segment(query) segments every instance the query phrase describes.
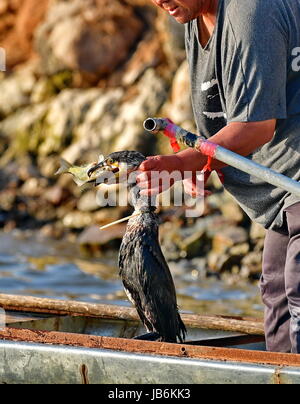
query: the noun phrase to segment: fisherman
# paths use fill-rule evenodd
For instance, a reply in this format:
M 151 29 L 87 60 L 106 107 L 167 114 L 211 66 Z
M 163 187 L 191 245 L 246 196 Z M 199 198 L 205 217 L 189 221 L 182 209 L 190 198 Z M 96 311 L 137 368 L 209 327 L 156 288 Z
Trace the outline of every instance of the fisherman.
M 298 181 L 300 177 L 300 71 L 299 63 L 300 29 L 300 0 L 151 0 L 154 4 L 163 9 L 178 22 L 185 25 L 187 56 L 190 68 L 191 92 L 194 115 L 199 134 L 222 146 Z M 224 186 L 233 196 L 251 219 L 263 225 L 267 230 L 264 252 L 261 285 L 262 296 L 265 307 L 265 329 L 267 349 L 271 351 L 300 353 L 300 202 L 298 198 L 257 178 L 225 165 L 217 161 L 212 161 L 212 169 L 222 169 L 224 176 Z M 192 148 L 174 155 L 149 157 L 141 166 L 138 181 L 144 195 L 160 193 L 163 189 L 156 186 L 155 174 L 164 171 L 172 172 L 176 170 L 198 172 L 207 164 L 207 158 Z

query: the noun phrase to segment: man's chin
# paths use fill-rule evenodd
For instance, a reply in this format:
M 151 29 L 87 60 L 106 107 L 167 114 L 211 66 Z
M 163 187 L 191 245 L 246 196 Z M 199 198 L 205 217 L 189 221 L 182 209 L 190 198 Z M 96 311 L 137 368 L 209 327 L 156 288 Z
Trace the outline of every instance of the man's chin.
M 176 21 L 177 22 L 181 24 L 185 24 L 189 22 L 190 21 L 192 20 L 187 18 L 181 17 L 173 17 Z

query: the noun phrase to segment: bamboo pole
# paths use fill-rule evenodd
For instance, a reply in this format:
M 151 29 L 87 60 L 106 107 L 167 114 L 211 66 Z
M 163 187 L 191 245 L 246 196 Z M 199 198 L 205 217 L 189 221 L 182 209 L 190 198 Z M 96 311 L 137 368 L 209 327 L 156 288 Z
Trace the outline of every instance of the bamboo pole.
M 111 305 L 100 304 L 72 301 L 67 301 L 51 299 L 26 296 L 20 296 L 0 294 L 0 307 L 8 311 L 20 311 L 34 313 L 45 313 L 57 315 L 84 316 L 96 317 L 110 319 L 118 319 L 132 321 L 140 321 L 135 309 L 126 307 Z M 195 314 L 182 314 L 182 318 L 187 327 L 208 329 L 229 331 L 253 335 L 264 335 L 264 328 L 262 319 L 255 319 L 239 317 L 215 316 L 207 316 Z

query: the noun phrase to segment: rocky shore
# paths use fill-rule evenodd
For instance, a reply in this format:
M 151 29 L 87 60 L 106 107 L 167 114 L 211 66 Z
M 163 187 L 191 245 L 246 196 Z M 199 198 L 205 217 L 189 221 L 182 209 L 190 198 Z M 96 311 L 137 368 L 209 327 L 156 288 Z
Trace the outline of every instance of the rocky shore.
M 0 76 L 0 227 L 6 232 L 17 229 L 38 231 L 41 237 L 61 238 L 68 237 L 90 254 L 105 254 L 108 248 L 118 248 L 125 228 L 123 224 L 102 232 L 97 227 L 131 213 L 130 208 L 99 208 L 96 202 L 96 190 L 89 188 L 80 190 L 69 176 L 55 177 L 61 155 L 70 162 L 80 164 L 96 160 L 98 155 L 124 149 L 138 150 L 147 155 L 171 152 L 166 140 L 145 133 L 142 126 L 144 119 L 150 116 L 167 116 L 187 129 L 195 131 L 189 96 L 188 69 L 185 59 L 183 31 L 155 9 L 148 0 L 2 0 L 0 4 L 0 46 L 5 49 L 7 58 L 7 71 Z M 201 276 L 216 274 L 224 277 L 257 279 L 260 273 L 264 230 L 250 222 L 229 195 L 224 192 L 215 177 L 209 185 L 214 194 L 206 199 L 205 216 L 195 219 L 186 219 L 183 208 L 160 208 L 162 246 L 169 261 L 187 260 Z

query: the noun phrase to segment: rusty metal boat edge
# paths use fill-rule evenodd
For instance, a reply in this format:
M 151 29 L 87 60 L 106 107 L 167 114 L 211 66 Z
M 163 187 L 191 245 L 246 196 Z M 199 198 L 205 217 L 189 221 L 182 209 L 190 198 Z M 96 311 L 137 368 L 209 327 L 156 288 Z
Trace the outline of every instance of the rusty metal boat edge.
M 132 340 L 122 338 L 95 336 L 79 334 L 23 329 L 17 329 L 8 327 L 0 332 L 0 340 L 20 342 L 28 342 L 42 344 L 58 345 L 96 349 L 102 349 L 127 352 L 138 354 L 145 354 L 165 356 L 181 358 L 200 359 L 261 364 L 262 365 L 283 366 L 300 367 L 300 355 L 292 354 L 276 353 L 260 351 L 252 351 L 241 349 L 237 349 L 177 344 Z

